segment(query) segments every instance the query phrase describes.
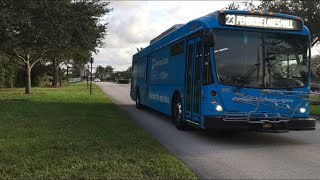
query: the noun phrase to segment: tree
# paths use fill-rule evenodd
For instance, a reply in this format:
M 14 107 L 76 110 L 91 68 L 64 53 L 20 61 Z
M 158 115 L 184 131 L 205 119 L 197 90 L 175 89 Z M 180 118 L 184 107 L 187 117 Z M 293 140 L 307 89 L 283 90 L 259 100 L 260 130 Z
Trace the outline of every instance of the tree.
M 115 77 L 114 76 L 114 69 L 116 68 L 111 67 L 113 66 L 108 65 L 105 67 L 106 75 L 106 80 L 110 81 L 110 80 L 114 81 Z
M 85 66 L 89 60 L 92 54 L 91 53 L 89 50 L 85 51 L 84 50 L 82 51 L 74 52 L 73 56 L 72 54 L 72 59 L 69 61 L 73 68 L 73 71 L 75 75 L 79 77 L 81 75 L 81 71 L 84 70 Z
M 320 55 L 317 55 L 313 57 L 311 61 L 311 64 L 314 66 L 320 66 Z
M 240 6 L 238 2 L 233 2 L 229 4 L 228 4 L 226 8 L 225 6 L 225 9 L 230 10 L 236 10 L 240 9 Z
M 126 71 L 126 72 L 130 72 L 130 74 L 132 70 L 132 66 L 129 66 Z
M 44 0 L 40 1 L 34 0 L 20 0 L 18 1 L 5 1 L 0 3 L 0 50 L 9 56 L 12 56 L 24 63 L 27 77 L 27 81 L 25 89 L 25 93 L 31 93 L 31 71 L 34 65 L 42 60 L 52 58 L 55 62 L 62 53 L 62 57 L 69 57 L 81 51 L 91 51 L 96 52 L 95 47 L 100 46 L 103 38 L 106 33 L 106 24 L 99 24 L 99 18 L 111 10 L 106 8 L 109 3 L 101 0 L 87 1 L 53 0 Z
M 266 11 L 280 13 L 290 14 L 304 18 L 303 19 L 305 24 L 309 29 L 314 39 L 316 39 L 316 36 L 320 35 L 320 30 L 319 26 L 320 22 L 320 1 L 310 0 L 306 1 L 298 0 L 276 0 L 272 1 L 268 0 L 262 0 L 260 5 L 256 8 L 256 10 L 261 11 Z
M 226 9 L 231 10 L 240 10 L 238 9 L 247 10 L 252 10 L 256 7 L 253 4 L 253 0 L 245 0 L 241 1 L 235 1 L 227 5 L 228 6 L 224 8 Z
M 110 72 L 112 74 L 113 73 L 113 69 L 114 69 L 112 66 L 108 65 L 105 67 L 106 72 Z
M 125 72 L 124 70 L 125 76 L 125 78 L 129 79 L 130 77 L 131 79 L 132 68 L 130 65 Z
M 104 78 L 104 75 L 106 71 L 105 68 L 99 65 L 99 66 L 96 67 L 96 70 L 95 77 L 102 79 Z
M 312 76 L 314 81 L 317 82 L 320 80 L 320 55 L 315 55 L 317 56 L 312 57 L 311 63 L 312 67 Z
M 41 60 L 42 60 L 46 52 L 49 50 L 47 40 L 48 40 L 46 34 L 49 34 L 48 28 L 50 24 L 47 23 L 43 17 L 42 11 L 49 8 L 45 8 L 44 4 L 49 2 L 44 1 L 38 2 L 31 2 L 24 0 L 21 1 L 8 1 L 0 3 L 0 17 L 1 21 L 0 34 L 0 47 L 3 52 L 9 56 L 14 57 L 20 60 L 24 64 L 27 77 L 27 80 L 25 92 L 30 94 L 31 90 L 31 70 L 34 65 Z M 43 9 L 38 8 L 43 6 Z
M 0 54 L 0 88 L 7 87 L 13 87 L 15 84 L 17 79 L 17 75 L 20 68 L 18 64 L 14 63 L 13 57 L 9 57 L 3 54 Z
M 319 26 L 320 22 L 320 1 L 311 0 L 306 1 L 298 0 L 272 0 L 274 1 L 266 0 L 261 0 L 260 6 L 259 4 L 256 8 L 251 2 L 251 5 L 255 10 L 260 11 L 272 12 L 279 13 L 290 14 L 304 18 L 303 19 L 305 24 L 309 29 L 313 38 L 314 44 L 313 42 L 313 46 L 318 39 L 320 39 L 318 37 L 320 34 L 320 30 Z M 230 9 L 234 10 L 239 9 L 247 9 L 247 6 L 242 7 L 238 4 L 242 2 L 233 2 L 226 7 L 226 9 Z
M 74 1 L 71 5 L 71 12 L 69 16 L 68 28 L 68 32 L 71 40 L 64 44 L 59 42 L 57 47 L 56 45 L 53 62 L 58 61 L 53 65 L 55 65 L 53 70 L 57 71 L 59 64 L 64 63 L 72 58 L 72 64 L 75 64 L 75 67 L 78 68 L 82 67 L 89 62 L 90 58 L 88 55 L 91 51 L 97 53 L 96 47 L 102 47 L 103 45 L 102 39 L 105 37 L 108 23 L 101 24 L 99 21 L 99 18 L 113 10 L 106 7 L 110 4 L 102 0 L 97 0 L 93 1 Z M 55 80 L 59 78 L 54 76 L 53 87 L 56 83 Z M 57 72 L 52 74 L 57 75 Z
M 107 65 L 105 68 L 99 65 L 100 66 L 97 66 L 96 70 L 95 77 L 97 77 L 101 79 L 109 81 L 110 80 L 111 80 L 113 73 L 113 69 L 115 69 L 111 67 L 113 66 Z

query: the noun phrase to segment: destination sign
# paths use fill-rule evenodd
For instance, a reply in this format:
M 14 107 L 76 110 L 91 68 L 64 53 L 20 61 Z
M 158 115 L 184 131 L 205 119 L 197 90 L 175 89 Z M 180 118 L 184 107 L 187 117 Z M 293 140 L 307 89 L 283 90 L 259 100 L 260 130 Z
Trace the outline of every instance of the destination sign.
M 230 26 L 240 26 L 244 27 L 263 28 L 268 29 L 287 30 L 301 30 L 302 28 L 302 22 L 299 20 L 286 18 L 270 16 L 253 15 L 233 14 L 222 14 L 220 20 L 222 24 Z

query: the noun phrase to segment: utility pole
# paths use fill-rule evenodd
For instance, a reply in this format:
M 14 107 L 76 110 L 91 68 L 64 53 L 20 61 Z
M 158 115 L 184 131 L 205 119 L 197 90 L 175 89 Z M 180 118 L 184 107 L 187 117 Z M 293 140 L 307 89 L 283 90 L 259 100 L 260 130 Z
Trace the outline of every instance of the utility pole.
M 87 65 L 87 89 L 89 89 L 89 71 L 90 73 L 89 65 Z
M 90 85 L 90 96 L 92 93 L 92 65 L 94 61 L 93 57 L 92 56 L 90 60 L 91 66 L 91 72 Z

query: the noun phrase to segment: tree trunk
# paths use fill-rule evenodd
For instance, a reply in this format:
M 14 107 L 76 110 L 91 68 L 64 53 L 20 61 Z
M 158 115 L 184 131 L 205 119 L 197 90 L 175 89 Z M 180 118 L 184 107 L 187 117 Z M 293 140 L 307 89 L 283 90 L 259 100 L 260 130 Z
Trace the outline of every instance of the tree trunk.
M 55 57 L 53 60 L 53 76 L 52 87 L 57 87 L 58 83 L 58 68 L 59 64 L 57 59 Z
M 25 68 L 26 72 L 26 76 L 27 76 L 25 88 L 25 94 L 30 94 L 31 92 L 31 68 L 30 63 L 28 60 L 26 63 L 26 70 Z

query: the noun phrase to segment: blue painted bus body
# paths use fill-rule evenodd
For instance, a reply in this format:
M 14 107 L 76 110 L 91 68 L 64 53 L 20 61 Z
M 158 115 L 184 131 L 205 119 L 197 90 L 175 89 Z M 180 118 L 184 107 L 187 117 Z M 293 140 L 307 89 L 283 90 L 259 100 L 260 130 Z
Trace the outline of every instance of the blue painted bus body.
M 231 120 L 234 114 L 240 113 L 240 116 L 253 112 L 252 116 L 256 116 L 261 119 L 266 119 L 277 114 L 285 115 L 291 118 L 308 120 L 312 125 L 305 128 L 295 128 L 298 130 L 311 130 L 315 128 L 313 119 L 309 118 L 309 106 L 302 95 L 309 93 L 310 75 L 310 71 L 308 71 L 308 81 L 304 86 L 296 88 L 263 88 L 241 87 L 229 84 L 222 83 L 217 74 L 217 65 L 215 53 L 220 50 L 213 48 L 207 49 L 205 53 L 209 54 L 209 65 L 211 65 L 211 75 L 205 75 L 204 70 L 205 47 L 202 45 L 201 33 L 206 30 L 213 32 L 220 30 L 227 30 L 246 32 L 254 32 L 270 34 L 275 33 L 302 35 L 308 36 L 308 43 L 311 44 L 310 33 L 307 27 L 303 25 L 303 21 L 299 19 L 303 26 L 301 30 L 277 30 L 249 27 L 228 26 L 221 24 L 219 17 L 222 13 L 239 14 L 247 15 L 251 13 L 247 11 L 218 11 L 191 21 L 170 33 L 156 40 L 133 56 L 131 85 L 130 96 L 135 102 L 137 98 L 137 93 L 139 93 L 141 104 L 161 112 L 168 115 L 172 115 L 172 105 L 174 96 L 178 94 L 182 99 L 181 103 L 182 107 L 182 119 L 192 121 L 201 128 L 208 128 L 213 121 L 220 120 L 226 121 L 226 114 L 231 113 Z M 281 17 L 293 19 L 298 19 L 294 16 L 274 13 L 272 17 Z M 209 84 L 204 84 L 204 76 L 210 76 L 212 79 Z M 283 93 L 262 93 L 262 90 L 269 90 L 273 91 L 276 90 Z M 183 46 L 176 55 L 173 46 L 179 46 Z M 190 57 L 190 61 L 195 62 L 188 66 L 188 54 Z M 217 111 L 217 105 L 222 106 L 222 111 Z M 306 112 L 300 112 L 299 108 L 305 108 Z M 188 80 L 188 72 L 192 72 L 189 81 Z M 192 84 L 192 88 L 188 90 L 189 85 L 187 81 Z M 185 97 L 191 97 L 190 101 Z M 264 15 L 270 16 L 268 12 Z M 260 15 L 256 11 L 255 15 Z M 212 92 L 216 92 L 213 96 Z

